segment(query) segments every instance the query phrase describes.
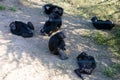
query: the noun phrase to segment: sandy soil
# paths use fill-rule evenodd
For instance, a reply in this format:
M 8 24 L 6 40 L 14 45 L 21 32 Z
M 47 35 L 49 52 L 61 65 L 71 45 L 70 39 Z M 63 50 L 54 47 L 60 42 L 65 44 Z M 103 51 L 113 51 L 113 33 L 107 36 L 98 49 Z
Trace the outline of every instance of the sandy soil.
M 103 72 L 104 67 L 109 65 L 112 61 L 111 62 L 110 52 L 106 47 L 94 44 L 91 40 L 82 36 L 82 33 L 83 35 L 85 31 L 91 31 L 95 30 L 92 25 L 90 21 L 91 20 L 86 20 L 77 18 L 77 16 L 72 16 L 67 14 L 64 14 L 63 18 L 63 22 L 62 29 L 65 33 L 67 37 L 65 41 L 66 41 L 67 49 L 66 53 L 68 54 L 69 58 L 68 60 L 64 60 L 64 61 L 60 60 L 59 57 L 55 56 L 51 54 L 50 53 L 48 49 L 48 43 L 49 37 L 45 36 L 41 36 L 39 33 L 40 28 L 48 18 L 44 15 L 42 13 L 41 6 L 45 4 L 46 3 L 41 1 L 43 0 L 28 0 L 31 1 L 35 1 L 31 3 L 28 3 L 21 0 L 4 0 L 0 2 L 0 4 L 6 5 L 6 10 L 0 11 L 0 80 L 64 80 L 79 80 L 81 79 L 75 75 L 77 74 L 74 74 L 73 70 L 78 68 L 78 66 L 76 62 L 76 56 L 82 52 L 83 51 L 84 51 L 93 56 L 94 56 L 97 62 L 97 67 L 94 72 L 90 75 L 83 75 L 85 78 L 85 80 L 112 80 L 104 75 Z M 30 38 L 25 38 L 11 34 L 9 30 L 9 23 L 16 20 L 18 20 L 26 22 L 30 21 L 34 24 L 35 28 L 35 32 L 34 37 Z M 16 7 L 17 11 L 15 12 L 10 11 L 9 8 L 12 5 Z

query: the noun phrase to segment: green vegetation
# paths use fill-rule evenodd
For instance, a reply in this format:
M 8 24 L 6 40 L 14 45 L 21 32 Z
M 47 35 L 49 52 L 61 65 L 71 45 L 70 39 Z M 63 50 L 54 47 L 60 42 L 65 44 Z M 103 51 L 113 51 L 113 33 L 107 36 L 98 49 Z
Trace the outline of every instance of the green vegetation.
M 0 4 L 0 10 L 5 10 L 5 6 Z
M 117 28 L 113 30 L 111 35 L 111 33 L 100 32 L 100 31 L 87 32 L 87 34 L 85 34 L 82 36 L 90 38 L 94 40 L 96 44 L 103 45 L 104 45 L 108 46 L 111 50 L 112 52 L 113 50 L 113 53 L 117 52 L 117 55 L 120 56 L 120 28 L 115 27 Z
M 120 64 L 116 64 L 114 65 L 110 66 L 112 67 L 106 67 L 104 71 L 104 74 L 109 77 L 113 78 L 114 76 L 115 78 L 118 73 L 119 75 L 120 65 Z
M 16 11 L 16 8 L 13 6 L 12 6 L 8 9 L 14 12 Z
M 117 70 L 115 68 L 111 67 L 106 67 L 104 71 L 104 74 L 109 77 L 113 77 L 115 74 Z
M 91 37 L 95 40 L 97 44 L 105 44 L 105 40 L 108 38 L 104 35 L 106 34 L 102 34 L 99 32 L 94 32 L 89 36 Z

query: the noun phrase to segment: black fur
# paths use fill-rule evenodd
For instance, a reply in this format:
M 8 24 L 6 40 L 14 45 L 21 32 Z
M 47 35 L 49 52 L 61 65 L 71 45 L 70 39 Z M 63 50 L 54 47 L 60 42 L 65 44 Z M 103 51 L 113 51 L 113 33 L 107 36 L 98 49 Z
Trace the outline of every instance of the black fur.
M 44 35 L 44 34 L 48 34 L 49 36 L 54 32 L 58 31 L 61 27 L 62 23 L 62 19 L 60 15 L 59 17 L 59 15 L 55 13 L 51 13 L 49 17 L 49 20 L 45 22 L 44 26 L 43 27 L 40 31 L 40 33 Z
M 59 55 L 62 60 L 69 58 L 65 55 L 64 51 L 66 50 L 65 45 L 65 44 L 64 40 L 65 36 L 63 32 L 59 32 L 57 33 L 50 38 L 48 46 L 50 51 L 54 54 L 57 55 Z M 62 53 L 61 51 L 62 49 Z
M 64 11 L 63 8 L 60 7 L 56 5 L 51 4 L 47 4 L 43 6 L 43 9 L 45 14 L 49 15 L 54 12 L 55 13 L 61 16 L 62 16 Z
M 91 19 L 93 26 L 97 29 L 112 30 L 111 29 L 116 25 L 114 24 L 109 20 L 104 21 L 102 20 L 98 20 L 96 16 Z
M 34 27 L 32 23 L 30 22 L 27 23 L 27 24 L 23 22 L 19 21 L 14 21 L 16 22 L 11 22 L 9 26 L 10 28 L 11 33 L 12 33 L 19 36 L 26 37 L 32 37 L 34 32 Z
M 96 63 L 94 57 L 92 56 L 87 55 L 85 52 L 82 52 L 77 58 L 77 62 L 79 66 L 79 69 L 76 69 L 75 72 L 80 78 L 82 78 L 82 80 L 83 80 L 83 77 L 80 75 L 83 74 L 91 74 L 92 72 L 96 67 Z

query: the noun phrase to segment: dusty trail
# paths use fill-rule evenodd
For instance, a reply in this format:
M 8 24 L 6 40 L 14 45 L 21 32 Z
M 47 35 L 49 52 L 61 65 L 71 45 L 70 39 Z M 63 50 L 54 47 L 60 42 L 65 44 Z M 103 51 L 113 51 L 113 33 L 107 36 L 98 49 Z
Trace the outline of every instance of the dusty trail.
M 0 11 L 0 58 L 0 80 L 64 80 L 81 80 L 74 74 L 73 70 L 79 67 L 77 66 L 76 61 L 76 56 L 82 52 L 83 51 L 87 52 L 89 54 L 94 56 L 97 62 L 97 67 L 91 76 L 84 75 L 86 79 L 84 80 L 112 80 L 103 75 L 103 68 L 109 64 L 111 63 L 110 55 L 110 51 L 108 51 L 106 47 L 97 45 L 93 43 L 90 39 L 81 36 L 83 35 L 85 31 L 90 31 L 95 30 L 92 26 L 90 21 L 88 20 L 79 19 L 74 16 L 73 16 L 66 14 L 63 17 L 63 22 L 62 29 L 65 33 L 67 37 L 66 42 L 67 47 L 67 51 L 69 58 L 68 60 L 62 61 L 57 57 L 53 55 L 50 54 L 47 44 L 48 44 L 49 37 L 39 35 L 39 30 L 40 28 L 48 18 L 45 15 L 41 14 L 41 6 L 46 3 L 42 2 L 39 2 L 42 0 L 31 0 L 34 1 L 34 4 L 30 4 L 25 2 L 19 3 L 23 0 L 7 0 L 0 2 L 1 4 L 7 5 L 6 10 L 2 11 Z M 25 38 L 14 35 L 11 34 L 8 26 L 11 21 L 15 21 L 16 20 L 20 20 L 26 22 L 30 21 L 34 24 L 36 33 L 35 31 L 34 37 L 30 38 Z M 17 10 L 16 12 L 13 12 L 9 10 L 9 6 L 11 6 L 11 5 L 15 6 Z

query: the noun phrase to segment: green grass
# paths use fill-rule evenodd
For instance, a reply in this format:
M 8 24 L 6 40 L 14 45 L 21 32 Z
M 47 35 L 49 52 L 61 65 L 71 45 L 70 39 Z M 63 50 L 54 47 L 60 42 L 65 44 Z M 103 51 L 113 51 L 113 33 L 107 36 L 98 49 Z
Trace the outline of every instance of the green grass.
M 112 52 L 117 51 L 120 49 L 120 29 L 119 29 L 112 31 L 113 34 L 108 33 L 104 33 L 99 31 L 87 32 L 88 33 L 82 36 L 87 37 L 94 40 L 95 43 L 101 45 L 105 45 L 109 47 L 110 50 L 111 48 L 111 51 L 114 51 Z
M 110 67 L 109 66 L 105 68 L 103 73 L 107 76 L 113 78 L 115 78 L 117 74 L 119 75 L 120 68 L 120 64 L 115 64 Z
M 6 9 L 5 6 L 0 4 L 0 10 L 5 10 Z
M 87 38 L 93 39 L 96 44 L 105 45 L 107 45 L 106 40 L 108 39 L 108 35 L 104 33 L 102 33 L 98 31 L 94 31 L 92 32 L 88 32 L 82 36 L 87 37 L 89 37 Z
M 14 12 L 16 11 L 16 8 L 13 6 L 12 6 L 8 9 Z
M 105 35 L 100 33 L 101 32 L 94 32 L 96 33 L 92 33 L 91 36 L 96 42 L 98 44 L 104 44 L 106 39 L 106 36 Z
M 106 67 L 104 71 L 104 74 L 109 77 L 114 77 L 115 73 L 116 73 L 116 69 L 112 67 Z

